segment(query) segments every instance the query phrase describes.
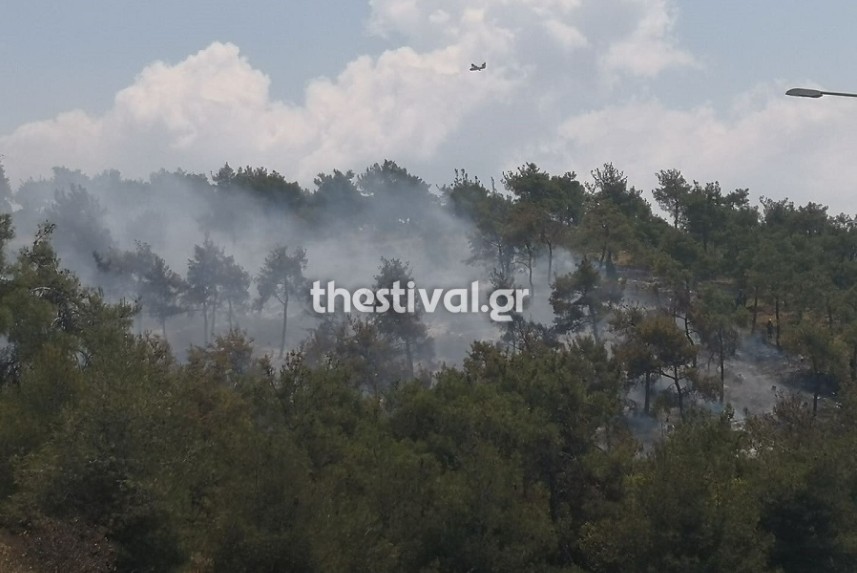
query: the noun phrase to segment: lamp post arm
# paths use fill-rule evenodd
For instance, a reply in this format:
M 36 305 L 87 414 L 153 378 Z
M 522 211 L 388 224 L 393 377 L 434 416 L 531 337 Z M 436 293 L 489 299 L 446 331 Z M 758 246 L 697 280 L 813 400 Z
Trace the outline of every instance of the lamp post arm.
M 798 97 L 817 98 L 827 95 L 845 97 L 857 97 L 857 93 L 824 91 L 810 88 L 792 88 L 787 91 L 786 95 Z
M 822 91 L 821 93 L 824 95 L 828 95 L 846 97 L 857 97 L 857 93 L 853 93 L 837 92 Z

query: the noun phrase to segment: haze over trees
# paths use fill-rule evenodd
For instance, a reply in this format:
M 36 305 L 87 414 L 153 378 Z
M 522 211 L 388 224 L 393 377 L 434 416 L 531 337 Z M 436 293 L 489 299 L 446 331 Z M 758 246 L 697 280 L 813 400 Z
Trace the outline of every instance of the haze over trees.
M 306 281 L 303 275 L 307 263 L 305 250 L 298 248 L 292 254 L 288 254 L 288 248 L 284 246 L 277 246 L 267 256 L 257 279 L 258 297 L 255 302 L 255 306 L 259 309 L 263 308 L 269 300 L 274 299 L 282 306 L 282 331 L 279 352 L 279 357 L 283 356 L 286 341 L 288 310 L 291 297 L 300 297 L 307 289 Z
M 412 379 L 415 373 L 414 364 L 416 355 L 424 356 L 431 355 L 431 341 L 421 318 L 425 311 L 422 301 L 415 297 L 413 312 L 397 312 L 394 307 L 392 312 L 378 312 L 375 316 L 375 324 L 380 334 L 386 337 L 389 343 L 403 353 L 405 361 L 407 376 Z M 383 288 L 390 292 L 396 287 L 404 289 L 410 288 L 409 284 L 414 284 L 409 265 L 397 259 L 388 259 L 382 258 L 382 264 L 375 278 L 374 289 L 376 293 Z
M 0 571 L 22 571 L 549 571 L 573 573 L 727 571 L 785 573 L 857 571 L 857 424 L 857 233 L 852 215 L 830 215 L 824 206 L 766 198 L 753 206 L 748 192 L 690 180 L 675 169 L 660 170 L 653 207 L 612 163 L 592 171 L 592 184 L 526 164 L 487 187 L 463 170 L 438 189 L 388 159 L 357 173 L 332 169 L 307 189 L 264 166 L 224 167 L 211 175 L 161 171 L 146 181 L 128 181 L 113 171 L 94 176 L 58 167 L 51 178 L 11 187 L 0 168 Z M 309 313 L 309 283 L 334 279 L 343 287 L 376 291 L 413 280 L 419 287 L 467 287 L 475 278 L 494 288 L 532 287 L 536 295 L 507 322 L 490 323 L 485 316 L 430 313 L 419 301 L 416 313 Z

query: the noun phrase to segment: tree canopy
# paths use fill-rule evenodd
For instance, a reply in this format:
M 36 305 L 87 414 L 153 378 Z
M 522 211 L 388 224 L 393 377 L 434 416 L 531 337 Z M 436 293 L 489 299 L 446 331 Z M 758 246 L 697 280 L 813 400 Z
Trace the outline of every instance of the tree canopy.
M 93 177 L 59 167 L 52 178 L 11 188 L 0 167 L 0 571 L 458 571 L 590 573 L 739 571 L 769 573 L 857 571 L 857 393 L 857 236 L 852 215 L 831 215 L 825 206 L 766 198 L 752 206 L 749 191 L 687 179 L 675 168 L 658 171 L 653 206 L 616 166 L 607 162 L 582 183 L 572 171 L 555 176 L 528 162 L 488 187 L 462 169 L 438 191 L 390 159 L 359 172 L 332 170 L 307 191 L 284 175 L 261 167 L 222 168 L 212 175 L 158 172 L 147 181 L 128 181 L 112 171 Z M 415 311 L 305 316 L 309 282 L 328 278 L 361 252 L 372 260 L 363 277 L 370 293 L 436 278 L 459 266 L 498 289 L 530 283 L 538 294 L 506 324 L 468 317 L 476 327 L 463 334 L 415 300 Z M 170 229 L 165 208 L 188 210 L 188 228 Z M 737 401 L 742 390 L 772 406 L 742 411 Z M 445 361 L 440 348 L 462 345 L 463 360 Z

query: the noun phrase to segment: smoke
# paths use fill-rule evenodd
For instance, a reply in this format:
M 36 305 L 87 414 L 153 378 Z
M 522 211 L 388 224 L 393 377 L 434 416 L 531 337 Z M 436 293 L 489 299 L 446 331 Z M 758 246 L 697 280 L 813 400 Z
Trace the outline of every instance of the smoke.
M 454 214 L 444 203 L 444 194 L 392 163 L 375 164 L 359 174 L 337 172 L 319 176 L 308 193 L 274 172 L 248 168 L 240 171 L 246 178 L 222 179 L 223 173 L 206 175 L 160 171 L 143 180 L 124 179 L 118 171 L 107 171 L 91 177 L 79 171 L 55 167 L 51 179 L 29 180 L 20 185 L 13 198 L 20 207 L 13 215 L 18 246 L 28 243 L 40 222 L 55 223 L 54 243 L 63 265 L 76 273 L 84 283 L 102 289 L 111 300 L 133 296 L 96 265 L 95 253 L 131 251 L 145 243 L 177 273 L 185 277 L 195 247 L 210 239 L 251 276 L 250 299 L 257 297 L 256 279 L 268 253 L 277 246 L 306 250 L 307 265 L 304 274 L 308 280 L 330 281 L 352 290 L 373 286 L 383 258 L 406 262 L 419 289 L 466 288 L 475 280 L 490 289 L 493 262 L 474 260 L 470 245 L 477 230 L 473 222 Z M 744 336 L 736 354 L 725 365 L 725 403 L 733 405 L 739 421 L 749 413 L 769 412 L 780 396 L 792 393 L 810 396 L 792 376 L 786 357 L 759 337 Z M 456 314 L 440 311 L 422 317 L 435 352 L 417 357 L 419 368 L 433 370 L 444 364 L 461 364 L 474 341 L 500 342 L 502 328 L 485 314 Z M 522 319 L 549 327 L 555 318 L 549 299 L 553 278 L 575 270 L 580 258 L 559 248 L 555 251 L 550 278 L 545 255 L 535 258 L 530 288 L 528 268 L 513 264 L 513 286 L 533 290 Z M 257 311 L 248 306 L 234 309 L 233 326 L 248 332 L 258 353 L 277 357 L 283 318 L 275 305 Z M 166 322 L 166 336 L 179 358 L 193 345 L 203 345 L 208 339 L 199 310 L 177 314 Z M 289 306 L 286 349 L 297 349 L 308 340 L 323 318 L 310 309 L 308 282 L 306 297 L 297 297 Z M 664 292 L 659 295 L 641 272 L 623 268 L 624 294 L 620 304 L 654 308 L 664 304 Z M 642 391 L 639 385 L 630 388 L 628 399 L 630 427 L 645 441 L 659 435 L 670 421 L 658 422 L 632 413 L 642 411 Z M 160 323 L 143 309 L 137 328 L 160 333 Z M 224 306 L 214 319 L 214 334 L 224 334 L 229 327 Z M 710 376 L 717 376 L 716 368 L 700 353 L 699 364 Z M 656 381 L 654 394 L 670 394 L 668 380 Z M 613 342 L 605 321 L 598 327 L 609 346 Z M 717 410 L 718 404 L 696 401 Z
M 476 231 L 472 223 L 454 215 L 444 207 L 442 193 L 391 163 L 373 166 L 356 176 L 338 172 L 318 178 L 314 189 L 295 195 L 291 205 L 285 191 L 301 189 L 273 173 L 249 170 L 258 176 L 255 182 L 215 184 L 216 176 L 160 171 L 143 180 L 129 180 L 113 169 L 91 177 L 80 171 L 56 167 L 51 178 L 23 182 L 13 196 L 21 208 L 13 216 L 19 246 L 28 243 L 39 225 L 47 220 L 56 225 L 53 242 L 63 265 L 77 274 L 85 284 L 102 289 L 112 301 L 134 296 L 97 266 L 95 256 L 132 250 L 145 243 L 177 273 L 185 276 L 195 246 L 209 239 L 254 278 L 249 294 L 255 298 L 257 291 L 255 280 L 269 252 L 278 245 L 307 250 L 306 278 L 327 281 L 352 290 L 372 286 L 383 258 L 408 262 L 418 288 L 467 288 L 474 280 L 489 288 L 490 265 L 472 262 L 468 244 Z M 501 330 L 484 314 L 452 314 L 440 312 L 422 317 L 435 343 L 435 360 L 425 366 L 460 363 L 474 340 L 497 340 Z M 260 352 L 272 354 L 279 343 L 281 318 L 275 307 L 262 310 L 237 309 L 234 326 L 246 330 Z M 200 312 L 191 312 L 168 319 L 166 336 L 179 355 L 191 344 L 200 345 L 206 340 Z M 290 304 L 287 348 L 296 350 L 323 318 L 310 311 L 305 299 Z M 530 319 L 549 323 L 551 319 L 547 270 L 542 260 L 534 270 L 536 296 L 526 312 Z M 160 332 L 160 327 L 144 308 L 138 322 L 139 329 Z M 554 266 L 556 272 L 572 268 L 571 256 L 558 254 Z M 228 327 L 223 308 L 216 320 L 218 330 Z M 516 275 L 518 286 L 526 286 L 526 274 Z

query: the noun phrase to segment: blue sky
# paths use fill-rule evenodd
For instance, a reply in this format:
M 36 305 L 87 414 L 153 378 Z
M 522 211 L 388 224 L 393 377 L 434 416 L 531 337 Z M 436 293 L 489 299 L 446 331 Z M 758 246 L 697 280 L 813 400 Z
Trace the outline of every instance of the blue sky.
M 376 161 L 392 158 L 432 183 L 449 183 L 457 166 L 487 180 L 529 160 L 553 172 L 575 171 L 586 181 L 591 171 L 609 160 L 628 174 L 631 183 L 647 191 L 656 185 L 655 172 L 677 167 L 691 180 L 719 180 L 726 190 L 747 186 L 753 195 L 822 202 L 836 212 L 857 213 L 857 99 L 833 98 L 810 100 L 784 97 L 785 89 L 798 85 L 857 92 L 856 38 L 857 2 L 631 0 L 381 0 L 350 2 L 328 0 L 244 3 L 193 0 L 182 2 L 17 2 L 5 8 L 0 29 L 0 77 L 4 78 L 0 109 L 0 154 L 12 182 L 47 175 L 55 164 L 95 173 L 112 167 L 139 179 L 162 167 L 208 173 L 225 163 L 263 165 L 310 186 L 316 172 L 363 168 Z M 486 72 L 468 73 L 470 61 L 488 61 Z

